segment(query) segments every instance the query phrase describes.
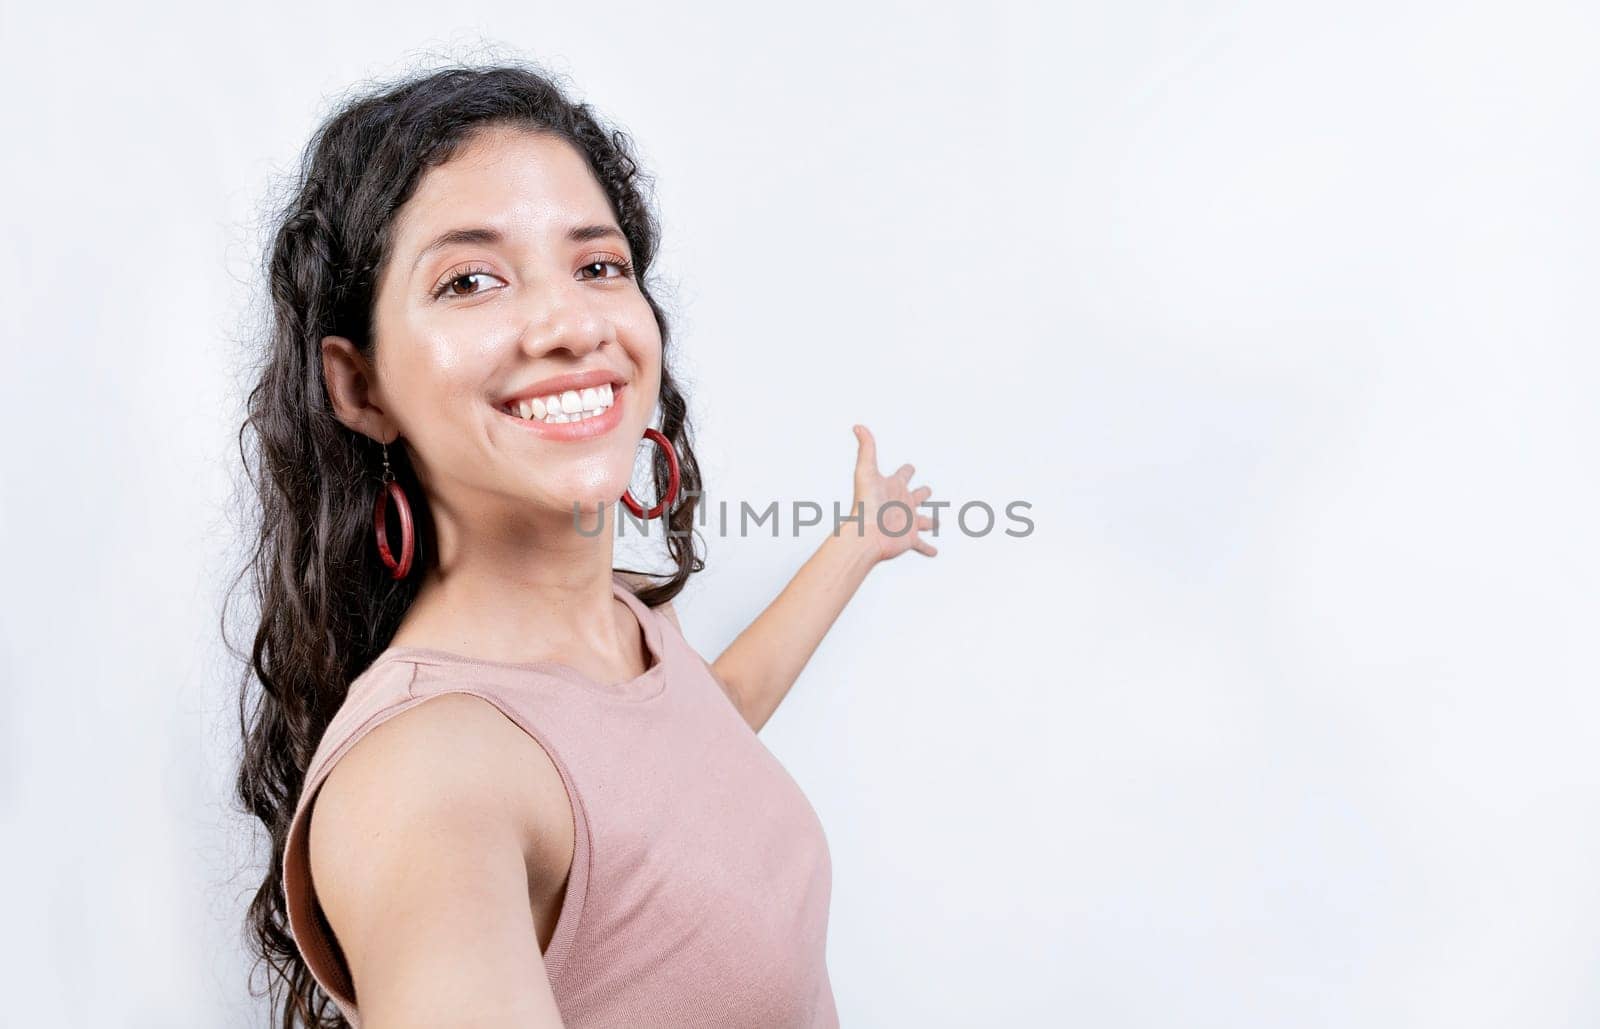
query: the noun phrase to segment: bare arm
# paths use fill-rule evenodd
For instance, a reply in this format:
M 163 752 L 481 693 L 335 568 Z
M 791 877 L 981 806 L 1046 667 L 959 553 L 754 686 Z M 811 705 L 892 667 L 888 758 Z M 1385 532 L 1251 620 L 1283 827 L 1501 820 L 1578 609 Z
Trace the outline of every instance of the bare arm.
M 312 816 L 310 859 L 316 892 L 351 969 L 363 1026 L 375 1029 L 445 1025 L 491 1029 L 558 1029 L 562 1023 L 545 971 L 529 897 L 529 849 L 527 765 L 508 758 L 516 749 L 501 734 L 520 731 L 483 700 L 449 693 L 409 709 L 373 730 L 340 759 L 317 797 Z
M 838 535 L 831 533 L 767 608 L 724 651 L 711 666 L 754 731 L 759 731 L 782 701 L 830 627 L 873 567 L 912 548 L 931 558 L 938 550 L 920 537 L 920 531 L 935 528 L 929 516 L 917 516 L 908 528 L 906 519 L 931 493 L 929 486 L 909 490 L 913 465 L 902 465 L 891 477 L 878 474 L 874 439 L 864 426 L 855 426 L 858 445 L 852 512 L 863 515 L 859 533 L 855 523 L 843 524 Z M 896 502 L 906 505 L 906 511 L 884 506 Z
M 713 673 L 722 680 L 751 729 L 758 733 L 779 705 L 824 636 L 877 560 L 854 536 L 829 536 L 770 604 L 712 663 Z

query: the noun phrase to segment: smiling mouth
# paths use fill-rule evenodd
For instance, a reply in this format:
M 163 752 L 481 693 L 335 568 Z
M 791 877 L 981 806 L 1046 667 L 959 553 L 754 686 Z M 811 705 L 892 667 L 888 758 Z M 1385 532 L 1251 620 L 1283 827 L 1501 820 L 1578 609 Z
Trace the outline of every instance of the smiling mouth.
M 602 416 L 615 405 L 620 388 L 615 389 L 609 382 L 596 387 L 587 387 L 580 390 L 568 390 L 542 397 L 528 398 L 516 403 L 499 406 L 501 413 L 524 420 L 544 424 L 561 424 L 584 421 Z

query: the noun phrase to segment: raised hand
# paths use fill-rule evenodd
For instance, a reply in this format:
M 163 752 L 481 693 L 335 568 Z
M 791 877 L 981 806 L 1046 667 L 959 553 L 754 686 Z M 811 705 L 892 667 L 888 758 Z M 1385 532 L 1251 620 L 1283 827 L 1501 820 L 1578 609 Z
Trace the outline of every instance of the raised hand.
M 933 518 L 916 513 L 917 507 L 931 495 L 931 488 L 925 485 L 913 490 L 908 486 L 915 469 L 908 462 L 887 477 L 878 471 L 875 440 L 865 425 L 854 425 L 853 431 L 858 441 L 858 454 L 854 472 L 854 497 L 850 514 L 863 514 L 863 523 L 859 529 L 861 541 L 879 561 L 890 559 L 908 550 L 915 550 L 929 557 L 937 555 L 938 549 L 921 537 L 921 532 L 933 528 Z M 843 538 L 856 542 L 858 529 L 855 523 L 845 523 L 838 531 Z M 878 517 L 882 510 L 882 528 Z M 908 516 L 912 524 L 907 530 Z

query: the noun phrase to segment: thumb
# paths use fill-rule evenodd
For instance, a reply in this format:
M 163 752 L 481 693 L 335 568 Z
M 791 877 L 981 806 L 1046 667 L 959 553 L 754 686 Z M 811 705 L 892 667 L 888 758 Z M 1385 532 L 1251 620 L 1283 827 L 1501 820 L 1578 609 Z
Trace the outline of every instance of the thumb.
M 863 425 L 852 426 L 859 444 L 857 464 L 857 472 L 865 471 L 877 474 L 877 462 L 875 441 L 869 430 Z

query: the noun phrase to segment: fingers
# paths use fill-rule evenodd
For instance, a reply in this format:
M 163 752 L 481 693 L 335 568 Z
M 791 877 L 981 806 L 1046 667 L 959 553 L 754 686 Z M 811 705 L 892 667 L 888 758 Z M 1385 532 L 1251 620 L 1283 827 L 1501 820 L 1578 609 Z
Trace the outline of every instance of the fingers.
M 923 515 L 918 517 L 917 522 L 917 529 L 920 531 L 933 531 L 934 527 L 932 516 Z
M 900 479 L 907 484 L 914 473 L 914 466 L 908 463 L 903 465 L 893 474 Z
M 931 487 L 925 485 L 912 492 L 912 498 L 917 505 L 928 499 L 931 494 Z
M 926 541 L 919 538 L 916 542 L 913 543 L 911 548 L 924 555 L 930 557 L 937 555 L 938 551 L 936 547 Z

